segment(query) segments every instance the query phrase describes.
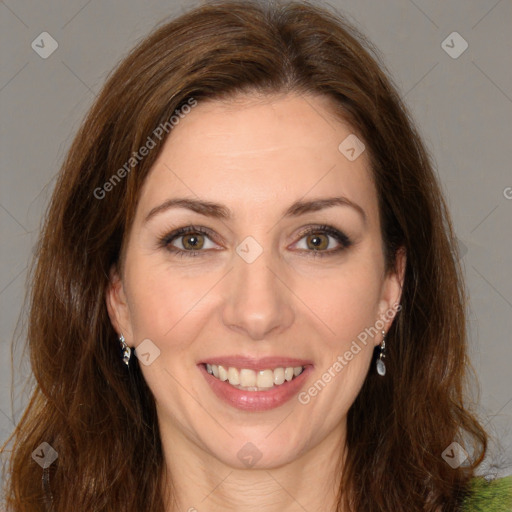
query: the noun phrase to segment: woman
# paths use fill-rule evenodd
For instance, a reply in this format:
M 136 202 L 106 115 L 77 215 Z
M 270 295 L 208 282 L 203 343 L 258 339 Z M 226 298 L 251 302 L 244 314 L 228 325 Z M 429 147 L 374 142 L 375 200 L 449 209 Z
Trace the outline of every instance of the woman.
M 337 14 L 306 3 L 273 4 L 227 1 L 204 4 L 156 30 L 124 60 L 106 84 L 73 142 L 56 186 L 37 253 L 28 337 L 36 386 L 30 403 L 15 432 L 8 491 L 8 511 L 52 510 L 57 511 L 231 511 L 236 510 L 399 511 L 510 510 L 510 478 L 489 483 L 474 475 L 486 452 L 488 436 L 465 402 L 466 351 L 464 293 L 450 220 L 426 152 L 393 85 L 381 69 L 369 43 Z

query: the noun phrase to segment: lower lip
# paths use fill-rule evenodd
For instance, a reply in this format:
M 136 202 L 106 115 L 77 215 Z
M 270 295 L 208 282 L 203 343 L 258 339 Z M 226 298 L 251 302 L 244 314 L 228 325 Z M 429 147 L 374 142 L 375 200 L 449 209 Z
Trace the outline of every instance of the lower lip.
M 198 365 L 206 380 L 217 397 L 235 408 L 246 411 L 254 411 L 254 412 L 271 410 L 284 404 L 296 395 L 312 370 L 312 365 L 307 365 L 302 373 L 290 381 L 285 381 L 282 385 L 276 386 L 267 391 L 246 391 L 238 389 L 232 386 L 226 381 L 222 381 L 207 372 L 205 365 Z

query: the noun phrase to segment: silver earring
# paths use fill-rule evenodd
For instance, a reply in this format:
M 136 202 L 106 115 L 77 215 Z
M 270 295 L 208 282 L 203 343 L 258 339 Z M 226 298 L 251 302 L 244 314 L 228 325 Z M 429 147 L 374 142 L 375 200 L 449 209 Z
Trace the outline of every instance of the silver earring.
M 119 338 L 120 344 L 122 349 L 123 357 L 122 355 L 123 361 L 128 367 L 130 359 L 131 355 L 131 348 L 127 346 L 123 334 L 121 334 Z
M 383 360 L 386 356 L 385 355 L 385 339 L 386 333 L 383 329 L 382 333 L 383 337 L 382 341 L 380 345 L 380 351 L 379 356 L 376 362 L 376 368 L 377 372 L 380 376 L 384 376 L 386 373 L 386 368 L 385 364 Z

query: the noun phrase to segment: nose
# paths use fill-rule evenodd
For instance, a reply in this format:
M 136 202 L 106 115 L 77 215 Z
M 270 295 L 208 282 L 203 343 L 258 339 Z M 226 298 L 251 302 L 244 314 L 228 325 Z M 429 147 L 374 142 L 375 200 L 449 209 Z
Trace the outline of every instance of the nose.
M 293 323 L 295 315 L 293 304 L 293 294 L 289 288 L 284 270 L 277 259 L 270 250 L 264 250 L 255 261 L 249 263 L 235 253 L 234 258 L 234 267 L 225 285 L 225 298 L 222 310 L 222 322 L 229 328 L 237 331 L 250 339 L 257 340 L 267 339 L 288 329 Z

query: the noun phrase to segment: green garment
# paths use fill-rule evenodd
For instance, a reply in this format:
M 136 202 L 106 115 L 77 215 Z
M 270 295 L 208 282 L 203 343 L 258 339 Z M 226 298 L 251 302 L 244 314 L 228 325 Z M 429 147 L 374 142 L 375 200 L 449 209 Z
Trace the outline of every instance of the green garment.
M 462 512 L 512 512 L 512 475 L 495 479 L 488 482 L 484 477 L 475 477 L 471 483 L 471 495 L 466 498 L 462 508 Z

